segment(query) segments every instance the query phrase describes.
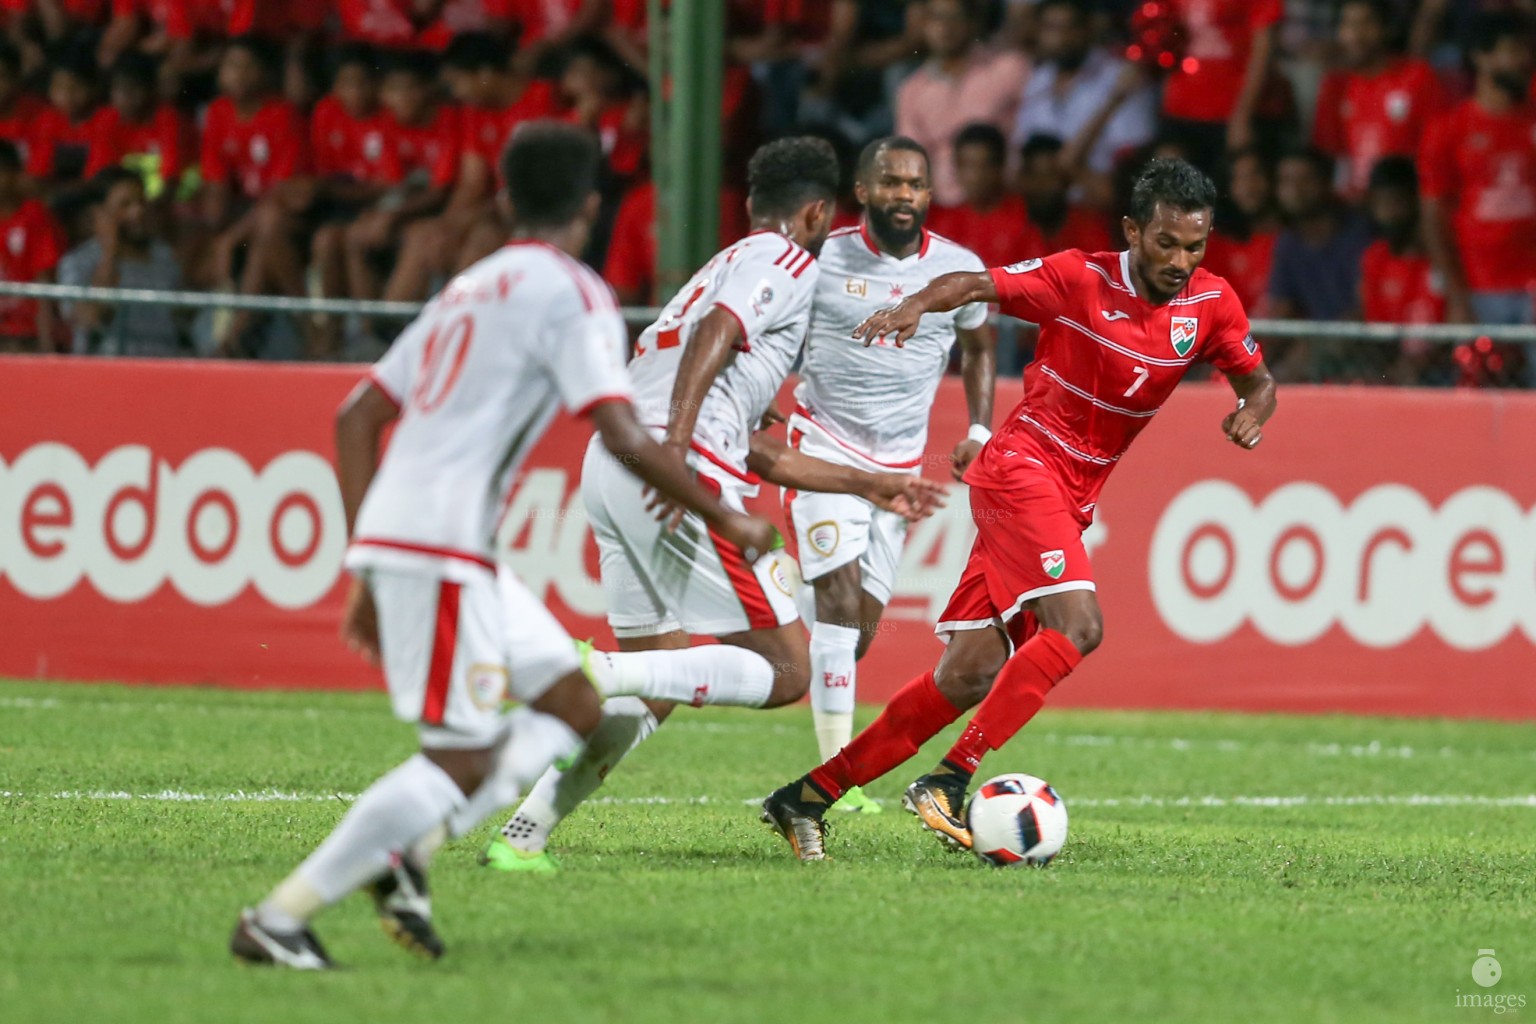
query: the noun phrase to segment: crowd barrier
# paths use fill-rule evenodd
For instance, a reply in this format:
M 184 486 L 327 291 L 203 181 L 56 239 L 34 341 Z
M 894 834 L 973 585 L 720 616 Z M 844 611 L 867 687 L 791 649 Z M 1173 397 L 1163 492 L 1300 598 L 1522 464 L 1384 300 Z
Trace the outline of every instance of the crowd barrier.
M 1217 425 L 1233 403 L 1224 384 L 1184 385 L 1114 474 L 1088 538 L 1106 619 L 1106 642 L 1052 698 L 1060 706 L 1190 708 L 1536 718 L 1536 394 L 1288 387 L 1260 448 L 1246 453 L 1225 442 Z M 333 411 L 362 374 L 359 367 L 13 357 L 0 360 L 0 676 L 256 687 L 371 688 L 381 681 L 337 640 L 345 522 L 331 467 Z M 528 463 L 511 501 L 500 554 L 577 635 L 607 641 L 593 545 L 576 489 L 586 423 L 562 418 Z M 860 671 L 860 699 L 880 702 L 941 652 L 930 628 L 965 560 L 974 531 L 961 488 L 945 513 L 913 528 L 888 618 Z M 946 379 L 934 412 L 926 476 L 947 479 L 947 453 L 966 428 L 960 383 Z M 1017 381 L 999 384 L 999 419 L 1018 397 Z M 776 514 L 776 489 L 766 486 L 760 504 Z

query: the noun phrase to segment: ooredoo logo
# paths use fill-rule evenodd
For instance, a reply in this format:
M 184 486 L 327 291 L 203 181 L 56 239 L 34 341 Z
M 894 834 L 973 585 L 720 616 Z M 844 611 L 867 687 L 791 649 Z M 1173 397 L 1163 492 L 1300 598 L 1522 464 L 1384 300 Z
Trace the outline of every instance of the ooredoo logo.
M 336 581 L 346 540 L 344 514 L 332 467 L 309 450 L 285 452 L 257 472 L 240 454 L 225 448 L 204 448 L 175 467 L 142 444 L 113 448 L 92 467 L 70 446 L 49 442 L 26 449 L 8 465 L 0 459 L 0 573 L 23 595 L 40 600 L 64 595 L 84 578 L 111 601 L 132 602 L 151 594 L 167 580 L 188 600 L 207 607 L 229 602 L 250 584 L 270 603 L 285 608 L 307 607 L 323 597 Z
M 1256 504 L 1243 491 L 1226 481 L 1206 480 L 1186 488 L 1167 506 L 1154 532 L 1149 560 L 1150 589 L 1163 622 L 1186 640 L 1209 643 L 1224 639 L 1246 621 L 1275 644 L 1300 645 L 1315 641 L 1337 622 L 1357 642 L 1377 649 L 1400 645 L 1427 627 L 1452 647 L 1474 651 L 1497 645 L 1517 629 L 1536 642 L 1536 510 L 1528 512 L 1502 489 L 1478 485 L 1458 490 L 1436 508 L 1413 488 L 1389 483 L 1370 488 L 1345 506 L 1330 490 L 1312 483 L 1286 484 Z

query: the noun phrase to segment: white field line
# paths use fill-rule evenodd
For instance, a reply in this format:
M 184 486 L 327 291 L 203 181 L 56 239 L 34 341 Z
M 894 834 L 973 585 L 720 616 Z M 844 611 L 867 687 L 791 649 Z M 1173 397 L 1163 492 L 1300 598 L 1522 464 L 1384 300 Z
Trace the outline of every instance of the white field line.
M 1267 808 L 1380 806 L 1529 808 L 1536 809 L 1536 794 L 1501 796 L 1461 794 L 1360 794 L 1356 795 L 1241 795 L 1226 797 L 1212 795 L 1174 797 L 1147 795 L 1103 798 L 1079 797 L 1068 800 L 1071 807 L 1088 808 L 1143 807 L 1190 808 L 1258 807 Z M 174 803 L 314 803 L 355 801 L 357 793 L 310 793 L 270 789 L 216 793 L 202 793 L 168 789 L 151 792 L 132 792 L 116 790 L 73 790 L 39 793 L 30 793 L 0 790 L 0 800 L 122 801 Z M 650 796 L 642 797 L 601 797 L 588 802 L 595 805 L 626 806 L 680 805 L 711 806 L 757 805 L 760 799 L 738 800 L 706 796 L 680 797 Z

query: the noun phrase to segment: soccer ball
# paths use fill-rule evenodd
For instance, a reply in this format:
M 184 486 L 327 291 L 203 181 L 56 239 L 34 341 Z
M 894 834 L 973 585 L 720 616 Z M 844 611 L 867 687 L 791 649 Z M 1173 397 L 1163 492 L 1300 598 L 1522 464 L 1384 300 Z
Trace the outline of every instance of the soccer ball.
M 1045 866 L 1057 855 L 1066 840 L 1068 829 L 1068 816 L 1064 801 L 1046 781 L 1031 775 L 1015 773 L 995 777 L 982 784 L 967 805 L 966 814 L 976 856 L 989 865 L 1001 867 L 1020 865 Z

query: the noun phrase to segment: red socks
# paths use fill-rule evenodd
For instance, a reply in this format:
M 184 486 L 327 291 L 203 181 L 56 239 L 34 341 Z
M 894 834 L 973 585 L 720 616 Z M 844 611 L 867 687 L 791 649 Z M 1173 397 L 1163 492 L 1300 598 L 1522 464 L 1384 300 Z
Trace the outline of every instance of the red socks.
M 858 735 L 838 754 L 810 773 L 810 780 L 834 802 L 850 787 L 861 786 L 882 776 L 913 756 L 923 744 L 958 718 L 961 712 L 937 689 L 931 669 L 902 687 L 875 721 Z
M 961 770 L 974 773 L 986 751 L 1000 749 L 1041 709 L 1049 691 L 1081 662 L 1082 656 L 1064 634 L 1043 628 L 1018 649 L 1003 667 L 987 697 L 982 701 L 969 724 L 944 760 Z

